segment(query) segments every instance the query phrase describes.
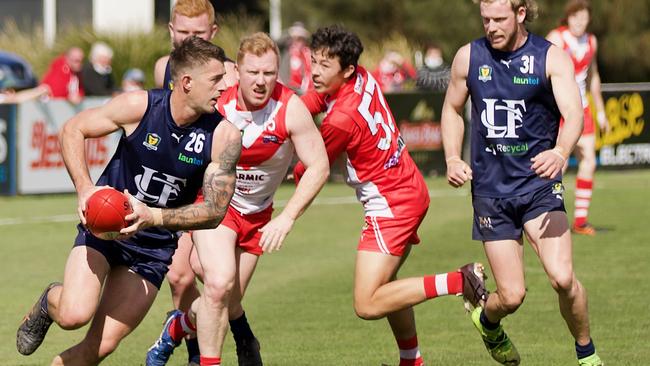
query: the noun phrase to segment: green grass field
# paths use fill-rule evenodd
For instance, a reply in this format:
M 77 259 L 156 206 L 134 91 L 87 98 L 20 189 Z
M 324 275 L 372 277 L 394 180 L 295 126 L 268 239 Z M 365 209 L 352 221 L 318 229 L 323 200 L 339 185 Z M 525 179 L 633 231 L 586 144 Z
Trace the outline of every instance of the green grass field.
M 362 223 L 362 210 L 351 189 L 341 184 L 328 184 L 320 195 L 318 200 L 297 223 L 281 251 L 262 258 L 244 303 L 250 321 L 261 343 L 265 365 L 374 365 L 398 363 L 397 349 L 386 321 L 362 321 L 355 316 L 352 306 L 352 278 L 356 244 Z M 600 355 L 608 365 L 646 365 L 650 363 L 650 320 L 646 303 L 650 288 L 647 269 L 650 262 L 650 203 L 650 172 L 646 171 L 598 172 L 591 214 L 592 223 L 610 229 L 594 237 L 574 237 L 574 261 L 577 274 L 589 292 L 592 334 Z M 76 231 L 74 221 L 76 197 L 72 195 L 0 198 L 0 237 L 4 263 L 0 267 L 0 335 L 0 365 L 45 365 L 59 352 L 79 341 L 86 330 L 64 332 L 54 325 L 40 349 L 30 357 L 19 356 L 15 348 L 15 331 L 21 319 L 48 282 L 62 279 L 64 265 Z M 467 262 L 485 259 L 481 245 L 471 240 L 471 204 L 468 190 L 454 190 L 441 178 L 428 180 L 432 193 L 432 204 L 420 231 L 423 243 L 413 250 L 400 275 L 406 277 L 452 270 Z M 524 365 L 576 365 L 572 339 L 559 314 L 556 298 L 535 255 L 527 245 L 526 250 L 527 298 L 520 310 L 503 321 L 506 329 L 520 351 Z M 416 307 L 420 348 L 427 365 L 494 365 L 458 298 L 446 297 L 427 302 Z M 172 307 L 166 282 L 152 308 L 142 323 L 103 364 L 110 365 L 141 365 L 148 347 L 158 335 L 166 312 Z M 233 341 L 228 335 L 223 357 L 225 365 L 236 365 Z M 572 209 L 574 175 L 566 178 L 568 210 Z M 185 351 L 181 348 L 168 364 L 185 365 Z M 276 200 L 283 201 L 291 194 L 292 186 L 282 186 Z M 488 279 L 488 287 L 494 290 L 494 283 Z

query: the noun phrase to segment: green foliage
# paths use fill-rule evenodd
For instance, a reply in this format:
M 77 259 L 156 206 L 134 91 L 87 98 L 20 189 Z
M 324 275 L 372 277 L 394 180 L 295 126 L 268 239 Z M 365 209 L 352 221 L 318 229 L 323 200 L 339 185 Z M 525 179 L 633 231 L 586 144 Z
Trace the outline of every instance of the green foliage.
M 155 62 L 158 58 L 169 53 L 171 48 L 171 44 L 168 30 L 165 24 L 158 24 L 151 33 L 101 33 L 93 31 L 91 26 L 78 27 L 61 29 L 57 36 L 55 44 L 50 48 L 45 45 L 42 29 L 36 29 L 32 32 L 28 33 L 19 30 L 14 22 L 6 22 L 0 30 L 0 49 L 16 53 L 26 59 L 32 66 L 36 75 L 41 79 L 53 59 L 74 45 L 83 49 L 87 55 L 93 43 L 97 41 L 103 41 L 113 49 L 114 55 L 112 67 L 117 85 L 127 69 L 134 67 L 142 69 L 147 77 L 145 86 L 149 88 L 153 87 L 153 70 Z M 235 59 L 241 36 L 262 30 L 262 23 L 260 19 L 247 16 L 243 14 L 223 16 L 219 19 L 220 31 L 213 41 L 224 49 L 228 56 Z
M 398 1 L 376 0 L 332 0 L 328 1 L 304 0 L 282 0 L 283 22 L 288 25 L 295 21 L 303 21 L 311 31 L 323 25 L 338 23 L 359 34 L 366 48 L 383 48 L 387 37 L 397 34 L 402 35 L 410 48 L 415 49 L 429 41 L 434 41 L 442 46 L 446 60 L 450 62 L 457 49 L 470 41 L 483 35 L 478 6 L 471 0 L 450 1 L 446 0 L 410 0 Z M 601 77 L 604 82 L 650 81 L 650 59 L 646 55 L 650 53 L 650 0 L 592 0 L 593 15 L 590 29 L 599 39 L 599 62 Z M 540 15 L 529 27 L 534 32 L 544 35 L 559 24 L 566 0 L 538 0 Z M 389 42 L 395 42 L 392 36 Z
M 314 203 L 296 223 L 280 252 L 263 255 L 244 301 L 247 316 L 261 344 L 265 364 L 270 366 L 333 365 L 394 365 L 398 363 L 398 352 L 386 320 L 364 321 L 355 316 L 352 306 L 352 290 L 356 245 L 363 222 L 363 211 L 350 188 L 340 184 L 327 184 Z M 647 296 L 650 286 L 645 268 L 650 251 L 646 218 L 650 216 L 650 171 L 610 171 L 597 174 L 591 213 L 592 223 L 611 228 L 595 237 L 573 237 L 574 267 L 578 277 L 588 291 L 592 337 L 605 363 L 625 366 L 647 365 L 650 356 L 649 341 L 650 318 L 647 314 Z M 43 195 L 7 198 L 0 196 L 0 230 L 2 234 L 2 247 L 8 258 L 0 268 L 0 306 L 3 312 L 0 329 L 4 342 L 0 343 L 0 357 L 3 365 L 45 365 L 57 354 L 81 340 L 88 328 L 66 332 L 53 325 L 41 348 L 28 358 L 16 353 L 13 337 L 20 320 L 48 282 L 63 279 L 63 269 L 76 232 L 76 197 L 72 195 Z M 422 243 L 414 247 L 399 276 L 403 278 L 452 270 L 469 261 L 486 261 L 482 246 L 470 239 L 472 211 L 468 189 L 455 190 L 448 186 L 444 178 L 427 180 L 433 196 L 429 211 L 419 230 Z M 556 296 L 536 256 L 529 245 L 525 245 L 526 282 L 527 290 L 525 302 L 518 312 L 503 321 L 526 366 L 576 365 L 573 341 L 560 315 Z M 488 366 L 494 365 L 462 307 L 460 299 L 450 296 L 425 302 L 415 307 L 420 348 L 427 364 Z M 141 365 L 148 348 L 159 334 L 166 312 L 172 308 L 169 287 L 164 283 L 149 313 L 138 327 L 101 365 Z M 227 334 L 223 356 L 224 364 L 237 364 L 232 337 Z M 276 215 L 294 190 L 293 185 L 283 185 L 276 196 Z M 571 213 L 574 181 L 572 175 L 565 179 L 567 209 Z M 184 346 L 176 351 L 169 362 L 171 366 L 187 365 Z M 493 276 L 489 272 L 488 289 L 495 290 Z

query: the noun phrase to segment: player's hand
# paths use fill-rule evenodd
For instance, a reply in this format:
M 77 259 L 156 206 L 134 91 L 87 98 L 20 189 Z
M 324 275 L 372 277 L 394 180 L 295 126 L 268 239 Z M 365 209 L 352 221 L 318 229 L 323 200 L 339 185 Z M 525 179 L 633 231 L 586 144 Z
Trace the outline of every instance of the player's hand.
M 447 177 L 448 183 L 452 186 L 456 188 L 460 187 L 467 181 L 472 179 L 472 170 L 468 164 L 464 161 L 458 157 L 452 157 L 447 159 Z
M 611 132 L 611 126 L 609 122 L 605 112 L 603 111 L 597 113 L 597 121 L 601 132 L 607 133 Z
M 554 148 L 541 152 L 531 159 L 532 164 L 530 169 L 534 170 L 537 175 L 543 178 L 553 179 L 561 172 L 567 160 L 561 152 Z
M 125 217 L 125 220 L 130 223 L 130 225 L 120 230 L 120 235 L 116 240 L 123 240 L 132 236 L 137 232 L 148 227 L 154 226 L 154 218 L 153 209 L 133 197 L 125 188 L 124 193 L 128 198 L 132 208 L 133 212 Z
M 286 215 L 280 214 L 269 222 L 259 230 L 262 234 L 259 245 L 262 247 L 263 251 L 269 253 L 281 249 L 284 240 L 293 227 L 295 220 Z
M 102 189 L 112 188 L 106 185 L 102 186 L 96 186 L 90 185 L 83 188 L 78 189 L 78 205 L 77 209 L 78 213 L 81 223 L 85 226 L 87 222 L 86 221 L 85 214 L 87 207 L 87 202 L 90 197 L 96 192 Z

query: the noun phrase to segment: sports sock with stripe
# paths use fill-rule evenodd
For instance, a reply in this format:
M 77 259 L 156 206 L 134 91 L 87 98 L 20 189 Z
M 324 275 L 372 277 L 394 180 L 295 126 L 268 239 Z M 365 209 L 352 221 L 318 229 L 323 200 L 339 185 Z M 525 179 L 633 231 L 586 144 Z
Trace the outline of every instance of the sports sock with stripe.
M 176 342 L 180 342 L 183 338 L 189 334 L 196 334 L 196 328 L 189 317 L 188 313 L 183 313 L 182 316 L 177 317 L 172 320 L 169 326 L 169 333 L 171 338 Z
M 400 361 L 399 366 L 420 366 L 424 365 L 423 359 L 419 351 L 417 335 L 415 335 L 409 339 L 397 340 L 398 345 L 400 354 Z
M 593 180 L 589 180 L 580 178 L 577 178 L 576 183 L 575 201 L 574 218 L 574 226 L 579 227 L 584 226 L 587 222 L 588 213 L 593 190 Z
M 423 278 L 425 294 L 428 299 L 446 295 L 456 295 L 463 292 L 463 282 L 462 273 L 458 272 L 448 272 L 448 273 L 424 276 Z
M 221 361 L 220 357 L 210 357 L 200 356 L 200 365 L 203 366 L 219 366 L 221 365 Z

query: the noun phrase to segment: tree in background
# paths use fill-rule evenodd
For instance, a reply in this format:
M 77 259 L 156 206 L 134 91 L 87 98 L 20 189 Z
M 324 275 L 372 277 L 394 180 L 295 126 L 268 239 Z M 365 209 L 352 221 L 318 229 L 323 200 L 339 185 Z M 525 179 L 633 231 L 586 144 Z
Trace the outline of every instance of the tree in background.
M 343 23 L 348 28 L 360 34 L 365 43 L 381 43 L 388 37 L 393 38 L 401 34 L 413 50 L 430 41 L 435 41 L 442 46 L 445 56 L 448 60 L 460 46 L 482 35 L 481 25 L 467 20 L 478 15 L 478 7 L 470 0 L 453 1 L 443 0 L 405 0 L 401 1 L 379 0 L 330 0 L 326 1 L 302 0 L 282 0 L 283 24 L 290 24 L 294 21 L 302 21 L 311 30 L 332 23 Z M 603 82 L 617 82 L 650 81 L 650 58 L 646 57 L 650 52 L 650 0 L 592 0 L 593 20 L 590 31 L 599 38 L 599 62 Z M 563 14 L 565 0 L 538 0 L 541 15 L 531 26 L 531 30 L 540 34 L 545 34 L 557 25 Z

